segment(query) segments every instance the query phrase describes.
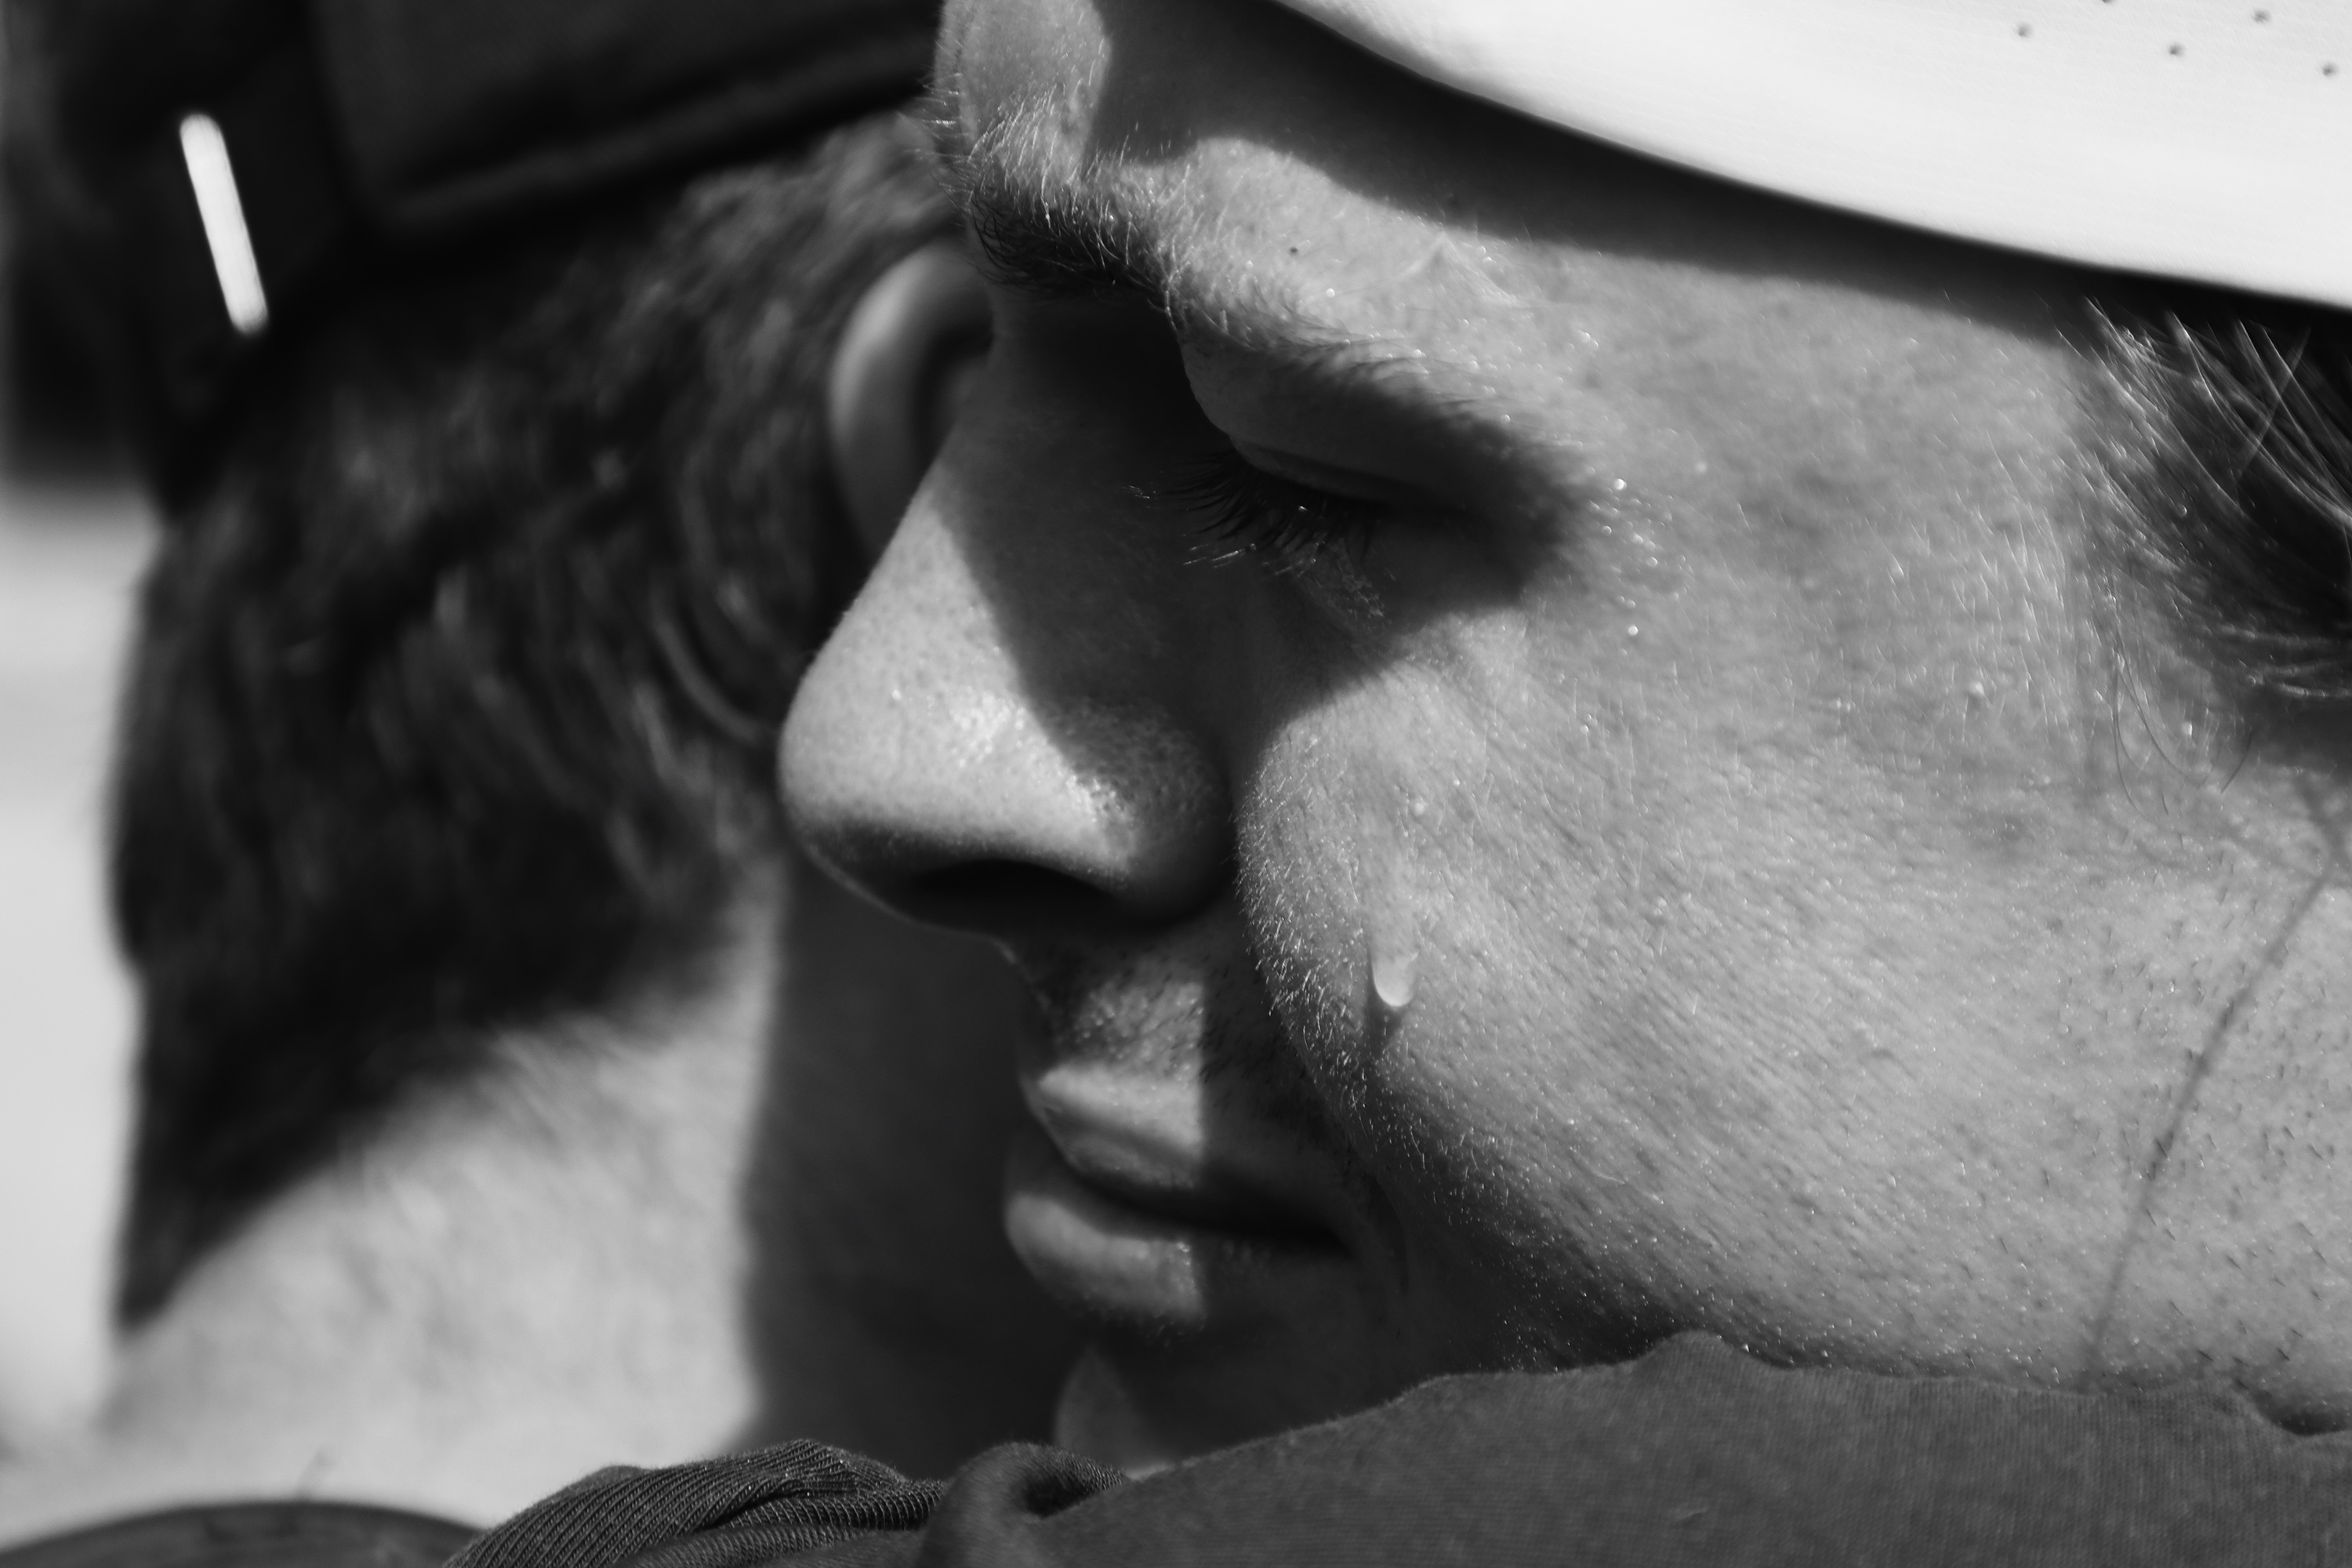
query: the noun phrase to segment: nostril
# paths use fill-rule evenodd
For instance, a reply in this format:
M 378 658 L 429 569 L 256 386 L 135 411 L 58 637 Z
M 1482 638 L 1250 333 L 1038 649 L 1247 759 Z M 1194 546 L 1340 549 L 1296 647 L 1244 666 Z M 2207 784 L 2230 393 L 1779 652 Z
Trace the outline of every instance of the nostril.
M 894 889 L 892 902 L 916 920 L 1010 935 L 1026 931 L 1094 930 L 1136 924 L 1136 914 L 1110 893 L 1075 878 L 1030 863 L 1011 859 L 982 858 L 957 862 L 909 877 Z

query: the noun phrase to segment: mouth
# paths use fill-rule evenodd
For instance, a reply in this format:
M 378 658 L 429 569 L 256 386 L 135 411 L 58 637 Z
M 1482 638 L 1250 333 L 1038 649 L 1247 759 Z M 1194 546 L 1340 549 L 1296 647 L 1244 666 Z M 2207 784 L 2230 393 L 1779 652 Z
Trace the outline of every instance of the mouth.
M 1017 1134 L 1008 1171 L 1005 1226 L 1015 1251 L 1051 1296 L 1099 1332 L 1132 1334 L 1160 1342 L 1239 1329 L 1307 1309 L 1328 1293 L 1351 1259 L 1339 1237 L 1282 1178 L 1281 1155 L 1213 1150 L 1199 1130 L 1198 1093 L 1187 1087 L 1108 1082 L 1057 1072 L 1029 1088 L 1036 1124 Z

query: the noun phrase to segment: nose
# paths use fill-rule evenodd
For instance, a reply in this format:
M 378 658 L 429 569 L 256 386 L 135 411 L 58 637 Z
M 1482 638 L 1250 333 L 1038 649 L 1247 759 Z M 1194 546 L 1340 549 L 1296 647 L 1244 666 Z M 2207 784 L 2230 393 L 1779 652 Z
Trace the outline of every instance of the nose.
M 865 589 L 803 681 L 783 736 L 780 775 L 791 819 L 803 844 L 839 878 L 912 918 L 996 935 L 1172 922 L 1207 902 L 1223 885 L 1230 864 L 1227 790 L 1202 729 L 1188 720 L 1189 679 L 1172 641 L 1176 607 L 1155 596 L 1149 564 L 1086 525 L 1085 479 L 1073 463 L 1008 440 L 981 414 L 952 437 Z

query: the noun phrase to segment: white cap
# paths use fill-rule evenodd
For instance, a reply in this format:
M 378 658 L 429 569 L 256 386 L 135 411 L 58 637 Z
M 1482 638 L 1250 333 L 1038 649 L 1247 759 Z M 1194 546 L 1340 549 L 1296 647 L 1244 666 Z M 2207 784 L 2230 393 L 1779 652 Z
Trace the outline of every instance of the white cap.
M 2086 264 L 2251 289 L 2352 309 L 2352 0 L 1280 0 L 1408 71 L 1544 121 L 1686 167 L 1873 216 Z

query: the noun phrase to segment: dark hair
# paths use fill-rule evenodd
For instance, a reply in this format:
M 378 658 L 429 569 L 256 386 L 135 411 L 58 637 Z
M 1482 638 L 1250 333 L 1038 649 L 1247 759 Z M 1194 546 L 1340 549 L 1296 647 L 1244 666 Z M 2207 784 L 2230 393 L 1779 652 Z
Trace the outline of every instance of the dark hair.
M 2094 353 L 2105 374 L 2096 468 L 2109 493 L 2095 512 L 2104 522 L 2105 556 L 2139 605 L 2189 657 L 2196 678 L 2251 737 L 2270 718 L 2338 710 L 2352 703 L 2352 318 L 2337 311 L 2189 289 L 2118 289 L 2094 312 Z
M 257 1205 L 369 1131 L 401 1095 L 480 1063 L 492 1030 L 623 1001 L 692 971 L 776 841 L 772 742 L 799 672 L 861 573 L 825 465 L 821 397 L 832 345 L 850 308 L 878 271 L 946 226 L 919 140 L 885 114 L 757 165 L 709 174 L 418 275 L 383 276 L 273 352 L 206 493 L 173 524 L 145 584 L 114 780 L 111 894 L 143 1002 L 137 1120 L 118 1313 L 136 1323 Z

